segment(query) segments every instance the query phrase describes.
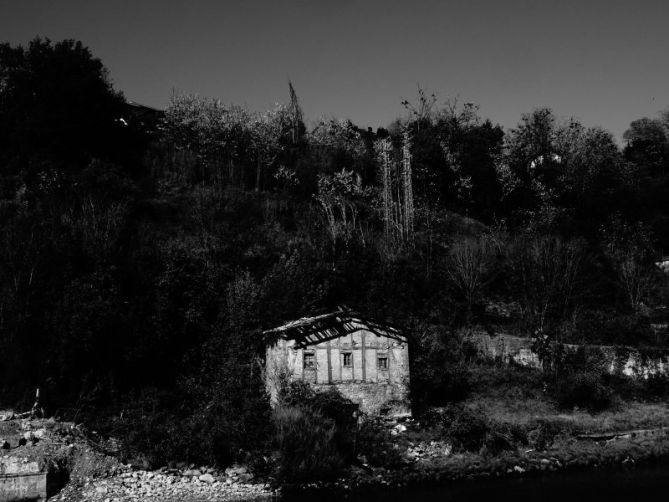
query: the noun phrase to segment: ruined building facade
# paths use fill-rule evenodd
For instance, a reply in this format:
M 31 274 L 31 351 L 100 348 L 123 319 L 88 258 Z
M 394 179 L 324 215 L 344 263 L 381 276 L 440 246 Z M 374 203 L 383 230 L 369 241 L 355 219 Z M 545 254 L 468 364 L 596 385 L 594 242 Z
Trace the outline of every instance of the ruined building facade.
M 409 395 L 409 351 L 407 339 L 395 328 L 372 321 L 352 312 L 339 311 L 309 318 L 303 318 L 266 332 L 266 384 L 272 400 L 276 401 L 281 382 L 299 380 L 307 382 L 317 390 L 337 389 L 343 396 L 358 404 L 360 411 L 371 415 L 386 414 L 394 416 L 407 416 L 411 414 Z

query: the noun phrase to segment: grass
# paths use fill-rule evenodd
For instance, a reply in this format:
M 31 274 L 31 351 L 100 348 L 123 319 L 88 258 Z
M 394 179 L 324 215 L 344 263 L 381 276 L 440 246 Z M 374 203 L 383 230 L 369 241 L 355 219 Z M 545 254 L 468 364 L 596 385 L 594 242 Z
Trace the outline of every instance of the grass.
M 575 410 L 568 412 L 558 410 L 555 405 L 548 400 L 529 399 L 517 401 L 508 401 L 504 399 L 490 397 L 469 399 L 464 405 L 483 411 L 491 419 L 499 422 L 524 426 L 528 426 L 539 421 L 559 421 L 571 424 L 574 429 L 586 432 L 608 432 L 669 426 L 669 406 L 663 403 L 652 403 L 633 401 L 620 402 L 615 408 L 597 413 L 591 413 L 585 410 Z
M 543 385 L 538 372 L 524 368 L 486 364 L 480 364 L 471 368 L 473 391 L 463 403 L 466 407 L 482 412 L 492 421 L 528 428 L 540 421 L 561 422 L 577 431 L 588 432 L 609 432 L 669 426 L 669 407 L 666 402 L 655 402 L 627 399 L 617 397 L 610 409 L 595 413 L 576 408 L 570 411 L 560 410 L 552 398 L 544 392 Z

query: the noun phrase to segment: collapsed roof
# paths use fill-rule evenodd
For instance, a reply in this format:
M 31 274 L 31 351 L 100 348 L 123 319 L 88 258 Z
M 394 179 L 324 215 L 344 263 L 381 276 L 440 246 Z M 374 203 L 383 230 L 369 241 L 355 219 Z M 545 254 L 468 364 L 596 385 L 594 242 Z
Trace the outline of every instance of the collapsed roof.
M 363 329 L 382 337 L 388 337 L 406 343 L 407 339 L 397 328 L 385 323 L 378 322 L 360 314 L 349 310 L 339 310 L 334 312 L 311 317 L 305 317 L 263 332 L 266 342 L 270 343 L 279 338 L 298 341 L 297 346 L 306 346 L 345 336 Z

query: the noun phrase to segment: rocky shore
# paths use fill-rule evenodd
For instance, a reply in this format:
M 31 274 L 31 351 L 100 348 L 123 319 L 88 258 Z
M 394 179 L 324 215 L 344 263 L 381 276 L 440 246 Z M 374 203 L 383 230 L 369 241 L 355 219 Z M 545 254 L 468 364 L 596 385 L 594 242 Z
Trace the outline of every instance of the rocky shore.
M 438 485 L 464 479 L 478 479 L 542 475 L 557 471 L 582 470 L 619 466 L 630 469 L 638 464 L 669 459 L 669 429 L 658 429 L 610 434 L 602 439 L 581 438 L 571 437 L 557 442 L 545 450 L 523 450 L 505 451 L 494 454 L 484 453 L 453 453 L 449 444 L 434 442 L 412 445 L 407 451 L 407 464 L 392 469 L 376 468 L 367 465 L 352 468 L 348 475 L 329 482 L 317 482 L 283 487 L 284 493 L 313 491 L 358 492 L 385 489 L 412 488 Z
M 164 469 L 157 471 L 130 470 L 108 477 L 88 479 L 70 483 L 58 494 L 48 500 L 67 502 L 75 502 L 175 501 L 201 502 L 255 500 L 273 498 L 277 493 L 268 484 L 239 481 L 245 476 L 236 476 L 228 470 L 228 474 L 205 468 L 182 471 Z M 242 467 L 234 468 L 241 474 L 247 471 Z
M 222 470 L 209 467 L 183 466 L 179 468 L 163 468 L 153 471 L 136 469 L 102 453 L 72 427 L 51 421 L 3 421 L 4 443 L 3 457 L 35 462 L 53 474 L 58 474 L 58 469 L 68 468 L 68 481 L 60 492 L 53 495 L 49 500 L 75 502 L 99 501 L 112 502 L 137 501 L 233 501 L 266 499 L 285 494 L 312 492 L 346 493 L 431 486 L 445 484 L 458 480 L 530 476 L 558 471 L 595 469 L 615 465 L 633 469 L 637 464 L 669 458 L 669 428 L 662 427 L 650 429 L 562 436 L 544 448 L 519 448 L 511 450 L 469 452 L 456 450 L 447 441 L 427 440 L 405 436 L 406 427 L 397 426 L 389 432 L 397 460 L 395 465 L 383 468 L 372 464 L 363 456 L 338 479 L 277 486 L 276 482 L 256 477 L 245 466 L 235 465 Z
M 308 492 L 347 493 L 433 486 L 464 479 L 533 476 L 559 471 L 595 469 L 618 465 L 630 469 L 639 464 L 669 458 L 669 433 L 664 429 L 623 434 L 600 440 L 571 438 L 542 451 L 506 451 L 495 455 L 468 453 L 453 453 L 449 444 L 435 442 L 417 443 L 407 450 L 407 463 L 394 469 L 377 468 L 367 465 L 351 467 L 346 474 L 335 480 L 283 485 L 280 489 L 260 480 L 246 480 L 249 473 L 240 465 L 221 472 L 210 468 L 148 471 L 126 469 L 108 477 L 85 479 L 70 483 L 57 495 L 49 500 L 82 502 L 169 501 L 234 501 L 268 499 L 283 495 Z

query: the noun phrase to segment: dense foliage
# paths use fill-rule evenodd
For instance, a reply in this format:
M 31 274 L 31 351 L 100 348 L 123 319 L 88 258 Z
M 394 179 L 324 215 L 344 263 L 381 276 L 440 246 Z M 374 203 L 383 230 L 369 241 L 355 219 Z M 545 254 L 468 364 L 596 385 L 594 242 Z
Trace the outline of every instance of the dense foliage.
M 27 405 L 39 385 L 48 412 L 83 418 L 108 413 L 116 417 L 108 427 L 128 431 L 140 423 L 160 432 L 162 448 L 173 438 L 174 448 L 154 453 L 158 463 L 179 456 L 192 460 L 228 462 L 250 449 L 271 443 L 272 427 L 261 380 L 262 331 L 286 320 L 344 305 L 408 327 L 422 370 L 416 372 L 414 393 L 427 402 L 459 394 L 462 377 L 446 354 L 455 328 L 505 324 L 505 329 L 554 339 L 636 344 L 659 343 L 650 330 L 649 315 L 666 298 L 666 278 L 653 266 L 669 243 L 669 115 L 632 121 L 622 152 L 609 132 L 560 119 L 548 108 L 523 115 L 517 127 L 507 131 L 480 116 L 474 104 L 439 106 L 421 91 L 415 104 L 405 103 L 410 114 L 385 128 L 363 131 L 349 121 L 321 120 L 307 128 L 292 84 L 289 103 L 260 114 L 213 99 L 175 94 L 165 113 L 130 105 L 111 85 L 101 61 L 79 42 L 34 40 L 26 48 L 0 44 L 0 364 L 0 404 Z M 295 424 L 323 411 L 290 409 L 278 420 L 286 436 Z M 491 305 L 502 305 L 509 315 L 492 315 Z M 189 437 L 208 447 L 192 449 L 183 438 Z

